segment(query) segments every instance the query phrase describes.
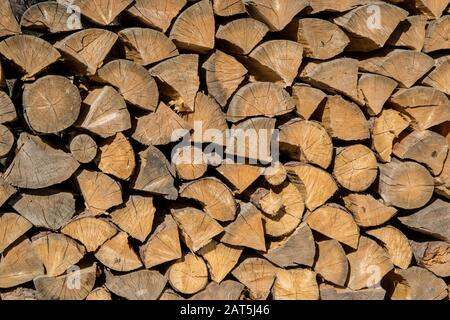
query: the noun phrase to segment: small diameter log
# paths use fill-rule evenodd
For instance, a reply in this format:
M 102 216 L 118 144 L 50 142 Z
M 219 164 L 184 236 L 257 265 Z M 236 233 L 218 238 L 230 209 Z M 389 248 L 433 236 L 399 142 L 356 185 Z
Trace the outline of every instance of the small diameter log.
M 22 132 L 18 138 L 15 157 L 11 164 L 6 170 L 4 174 L 5 180 L 14 186 L 23 188 L 36 189 L 44 188 L 50 186 L 60 183 L 69 179 L 78 168 L 79 164 L 70 154 L 60 150 L 55 149 L 36 136 L 29 135 L 28 133 Z
M 156 209 L 153 204 L 153 198 L 148 196 L 131 195 L 129 199 L 124 206 L 113 211 L 110 215 L 112 221 L 132 237 L 142 242 L 144 242 L 147 237 L 150 233 L 152 229 L 154 216 L 156 211 Z
M 222 281 L 236 265 L 243 250 L 243 249 L 238 247 L 234 247 L 221 243 L 212 240 L 208 245 L 199 250 L 199 253 L 206 261 L 212 280 L 220 284 Z
M 195 180 L 200 178 L 206 173 L 208 166 L 206 156 L 200 148 L 193 146 L 186 146 L 175 149 L 172 158 L 172 163 L 175 167 L 178 177 L 183 180 Z
M 410 228 L 421 233 L 423 233 L 444 241 L 450 241 L 450 212 L 449 210 L 450 204 L 442 199 L 437 199 L 430 204 L 430 205 L 411 215 L 399 217 L 400 222 Z
M 160 85 L 160 92 L 170 100 L 169 104 L 175 105 L 179 111 L 186 111 L 190 112 L 194 111 L 194 104 L 196 95 L 199 88 L 198 63 L 199 58 L 198 55 L 190 54 L 182 54 L 170 59 L 165 60 L 154 67 L 150 69 L 150 74 L 156 78 Z M 181 70 L 185 70 L 182 72 L 178 72 Z
M 357 300 L 384 300 L 386 292 L 381 286 L 377 286 L 372 288 L 357 290 L 355 291 L 348 288 L 341 288 L 333 286 L 328 284 L 322 283 L 320 286 L 320 292 L 321 300 Z
M 88 252 L 93 252 L 97 250 L 103 243 L 114 236 L 117 232 L 117 228 L 111 223 L 103 219 L 92 217 L 82 217 L 72 221 L 63 228 L 61 232 L 81 242 L 85 247 Z
M 93 161 L 97 154 L 97 149 L 98 151 L 97 145 L 94 139 L 92 139 L 89 135 L 85 134 L 79 134 L 74 137 L 71 141 L 69 146 L 72 156 L 79 162 L 84 164 Z
M 32 248 L 31 243 L 27 238 L 24 238 L 4 254 L 0 263 L 0 289 L 11 288 L 30 281 L 39 276 L 44 274 L 44 268 L 40 260 Z
M 57 61 L 61 56 L 57 50 L 49 43 L 37 37 L 29 35 L 18 35 L 7 38 L 0 43 L 0 54 L 7 60 L 12 62 L 19 67 L 21 72 L 23 75 L 22 80 L 33 80 L 35 76 L 50 65 Z
M 344 197 L 343 198 L 346 207 L 353 215 L 356 223 L 361 227 L 372 227 L 381 225 L 390 220 L 397 212 L 395 208 L 384 205 L 382 202 L 369 195 L 358 194 L 350 194 Z
M 223 232 L 223 229 L 219 223 L 204 212 L 194 208 L 187 207 L 182 209 L 172 209 L 171 212 L 181 232 L 181 238 L 186 245 L 192 252 L 196 252 L 209 243 L 211 239 Z
M 175 21 L 170 32 L 170 39 L 180 48 L 201 53 L 205 53 L 214 48 L 215 41 L 215 24 L 213 8 L 209 0 L 202 0 L 189 7 L 180 14 Z
M 340 286 L 344 286 L 347 279 L 349 266 L 348 265 L 348 261 L 344 250 L 337 240 L 327 240 L 325 241 L 318 242 L 318 257 L 316 263 L 314 267 L 314 271 L 327 281 Z
M 161 294 L 167 282 L 167 279 L 157 271 L 149 270 L 141 270 L 121 275 L 113 275 L 107 271 L 106 276 L 106 286 L 110 291 L 119 296 L 129 300 L 156 300 Z
M 438 90 L 450 96 L 450 57 L 445 56 L 435 60 L 435 68 L 427 76 L 422 82 L 426 85 L 431 86 Z
M 419 15 L 409 16 L 405 20 L 401 21 L 390 37 L 387 43 L 390 45 L 398 47 L 405 47 L 417 51 L 421 51 L 425 43 L 427 20 L 425 16 Z
M 58 276 L 62 274 L 71 267 L 79 262 L 83 257 L 85 253 L 84 247 L 65 235 L 53 233 L 42 233 L 32 238 L 32 248 L 45 267 L 47 276 L 54 277 Z
M 352 216 L 344 208 L 334 204 L 328 204 L 317 209 L 307 216 L 306 222 L 311 229 L 320 233 L 330 238 L 338 241 L 355 249 L 358 248 L 359 235 L 360 235 L 359 229 Z
M 325 100 L 326 98 L 326 94 L 320 90 L 304 84 L 297 84 L 292 87 L 292 96 L 295 102 L 296 106 L 296 113 L 300 116 L 307 120 L 311 118 L 314 113 Z
M 140 256 L 146 268 L 148 269 L 166 262 L 181 258 L 182 255 L 177 224 L 171 215 L 165 215 L 163 222 L 158 225 L 144 245 L 140 247 Z
M 268 252 L 263 254 L 264 257 L 274 264 L 282 268 L 293 267 L 301 265 L 311 267 L 314 263 L 316 251 L 313 235 L 311 230 L 307 225 L 303 223 L 290 235 L 284 238 L 270 242 L 268 246 Z
M 75 213 L 75 199 L 73 194 L 69 192 L 62 192 L 50 189 L 46 190 L 41 190 L 34 192 L 22 192 L 15 198 L 10 201 L 10 205 L 22 216 L 32 223 L 36 228 L 44 228 L 56 231 L 67 224 Z
M 291 162 L 286 164 L 285 166 L 287 170 L 290 181 L 296 185 L 301 190 L 306 207 L 311 211 L 321 206 L 325 203 L 335 194 L 338 189 L 337 184 L 329 173 L 314 166 L 302 163 Z
M 390 163 L 379 165 L 380 171 L 380 175 L 378 188 L 378 192 L 384 200 L 386 204 L 405 209 L 414 209 L 422 207 L 431 199 L 434 189 L 434 180 L 426 168 L 414 162 L 402 162 L 394 158 Z
M 450 277 L 450 244 L 446 242 L 440 241 L 420 242 L 416 242 L 412 241 L 411 244 L 415 260 L 416 260 L 418 265 L 429 270 L 439 277 Z
M 227 280 L 219 284 L 215 282 L 211 282 L 207 285 L 205 289 L 196 294 L 189 299 L 191 300 L 218 300 L 222 301 L 227 300 L 239 300 L 245 287 L 244 285 L 236 281 L 231 280 Z
M 253 183 L 258 179 L 263 172 L 263 168 L 255 166 L 242 164 L 229 163 L 224 163 L 215 169 L 238 190 L 236 192 L 243 193 Z
M 1 238 L 0 247 L 0 254 L 6 249 L 29 230 L 33 226 L 30 222 L 21 216 L 15 213 L 9 212 L 11 213 L 4 213 L 0 215 L 0 240 Z
M 117 133 L 115 136 L 107 138 L 99 146 L 99 151 L 95 161 L 101 171 L 123 180 L 128 180 L 132 175 L 135 169 L 136 163 L 134 151 L 128 139 L 121 133 Z
M 103 244 L 101 246 L 95 254 L 95 257 L 105 266 L 113 270 L 122 272 L 136 270 L 142 266 L 139 256 L 134 252 L 131 246 L 128 241 L 128 234 L 124 232 L 120 232 Z
M 398 85 L 396 81 L 390 78 L 380 75 L 364 73 L 359 79 L 358 88 L 365 102 L 368 112 L 372 115 L 377 115 L 381 113 L 383 107 L 390 97 Z
M 92 265 L 81 269 L 79 266 L 75 266 L 72 272 L 57 277 L 43 276 L 38 277 L 33 280 L 35 286 L 37 290 L 38 299 L 43 300 L 84 300 L 89 295 L 95 284 L 97 272 L 97 266 L 95 263 Z
M 361 236 L 357 250 L 348 254 L 347 256 L 350 268 L 350 273 L 348 283 L 348 287 L 353 290 L 357 290 L 365 288 L 369 288 L 378 285 L 381 280 L 389 271 L 393 269 L 393 265 L 387 252 L 374 241 L 368 238 Z
M 110 292 L 104 287 L 100 287 L 93 289 L 86 298 L 87 301 L 91 301 L 89 300 L 96 301 L 107 301 L 112 300 L 112 298 Z
M 17 120 L 17 115 L 15 107 L 9 96 L 4 92 L 0 90 L 0 123 L 4 123 L 13 122 Z M 1 85 L 1 76 L 0 78 L 0 87 Z
M 287 24 L 289 24 L 296 15 L 308 6 L 308 2 L 301 0 L 276 0 L 272 1 L 268 0 L 250 0 L 245 2 L 246 4 L 248 13 L 254 18 L 263 22 L 269 27 L 271 31 L 279 31 L 285 28 Z
M 219 16 L 226 16 L 226 17 L 244 13 L 246 12 L 244 2 L 243 0 L 213 0 L 213 4 L 214 14 L 215 14 Z
M 169 283 L 172 287 L 172 288 L 181 293 L 188 294 L 194 294 L 205 288 L 208 282 L 208 272 L 206 264 L 203 259 L 191 253 L 189 253 L 179 260 L 170 266 L 167 276 Z
M 287 153 L 295 160 L 303 161 L 315 164 L 325 169 L 330 166 L 333 155 L 333 146 L 332 141 L 325 128 L 322 127 L 320 123 L 313 121 L 293 120 L 279 127 L 280 131 L 279 139 L 280 143 L 280 150 Z
M 104 60 L 118 38 L 116 34 L 107 30 L 91 28 L 93 29 L 86 29 L 72 34 L 63 39 L 55 44 L 56 48 L 61 51 L 64 57 L 74 64 L 76 71 L 82 74 L 94 75 L 98 69 L 102 66 Z
M 0 158 L 6 157 L 10 152 L 12 149 L 15 142 L 14 134 L 13 134 L 9 128 L 5 126 L 0 124 Z
M 265 23 L 251 18 L 242 18 L 240 19 L 233 20 L 224 25 L 220 25 L 216 34 L 216 37 L 219 43 L 223 44 L 224 51 L 235 54 L 240 54 L 245 55 L 251 52 L 256 45 L 262 40 L 269 30 Z
M 272 166 L 265 169 L 263 173 L 265 179 L 270 185 L 274 186 L 278 186 L 282 184 L 287 178 L 287 171 L 285 167 L 283 165 L 279 164 L 279 165 Z
M 90 20 L 97 24 L 105 26 L 111 24 L 121 12 L 125 10 L 133 1 L 131 0 L 74 0 L 73 4 L 79 7 L 82 15 L 87 17 Z
M 157 107 L 159 95 L 158 88 L 156 82 L 146 69 L 138 64 L 127 60 L 119 59 L 110 62 L 98 70 L 96 77 L 102 82 L 107 83 L 115 87 L 127 102 L 135 106 L 144 110 L 154 111 Z
M 78 120 L 76 125 L 79 127 L 89 131 L 103 138 L 107 138 L 119 132 L 127 130 L 131 128 L 131 122 L 130 115 L 127 109 L 126 103 L 120 94 L 116 90 L 109 86 L 106 86 L 100 89 L 95 89 L 90 92 L 83 102 L 80 118 Z
M 206 213 L 216 220 L 225 222 L 234 220 L 236 213 L 236 203 L 232 193 L 220 180 L 213 178 L 206 178 L 198 180 L 186 184 L 180 188 L 180 197 L 182 197 L 196 200 L 202 205 Z
M 24 116 L 31 129 L 40 133 L 56 133 L 65 130 L 75 123 L 80 113 L 81 103 L 81 98 L 77 87 L 71 81 L 64 77 L 51 75 L 41 78 L 32 84 L 25 85 L 23 97 Z
M 450 29 L 450 19 L 447 15 L 441 18 L 433 21 L 427 26 L 425 42 L 423 49 L 424 52 L 428 53 L 440 50 L 450 49 L 450 40 L 447 35 Z
M 8 36 L 16 34 L 21 33 L 21 29 L 15 18 L 9 1 L 1 1 L 0 4 L 0 12 L 2 12 L 2 16 L 0 24 L 0 37 Z
M 101 214 L 112 207 L 123 203 L 121 185 L 110 177 L 104 173 L 86 170 L 82 170 L 74 177 L 82 193 L 86 206 L 88 210 L 95 214 Z
M 274 300 L 319 300 L 319 289 L 315 272 L 305 269 L 289 269 L 291 270 L 276 269 L 276 277 L 271 291 Z
M 391 226 L 383 227 L 366 231 L 367 234 L 371 236 L 380 241 L 387 251 L 394 266 L 398 267 L 402 269 L 407 269 L 411 263 L 412 255 L 412 249 L 408 239 L 401 231 Z
M 260 251 L 266 251 L 266 246 L 264 236 L 263 222 L 261 213 L 255 206 L 250 203 L 246 203 L 240 202 L 240 212 L 236 219 L 225 228 L 225 234 L 221 237 L 220 241 L 226 244 L 251 248 Z
M 269 294 L 276 277 L 276 268 L 271 263 L 264 259 L 260 258 L 248 258 L 243 261 L 232 271 L 232 275 L 249 289 L 251 299 L 258 300 L 265 300 Z

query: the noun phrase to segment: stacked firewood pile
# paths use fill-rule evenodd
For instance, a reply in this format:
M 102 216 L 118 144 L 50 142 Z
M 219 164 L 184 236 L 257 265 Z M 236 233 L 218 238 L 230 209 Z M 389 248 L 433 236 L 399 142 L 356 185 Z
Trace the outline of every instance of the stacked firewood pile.
M 448 152 L 450 137 L 450 0 L 66 0 L 50 1 L 0 0 L 0 255 L 0 297 L 8 299 L 448 299 L 450 276 L 450 159 Z

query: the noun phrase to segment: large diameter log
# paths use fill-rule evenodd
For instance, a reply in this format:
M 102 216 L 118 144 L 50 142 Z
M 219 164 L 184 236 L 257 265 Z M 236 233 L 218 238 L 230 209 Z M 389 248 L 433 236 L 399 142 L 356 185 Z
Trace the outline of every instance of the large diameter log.
M 191 253 L 190 253 L 171 265 L 168 271 L 168 280 L 171 286 L 180 293 L 189 294 L 194 294 L 206 287 L 208 280 L 208 271 L 205 263 L 203 259 Z
M 141 270 L 121 275 L 112 275 L 110 272 L 106 273 L 106 287 L 115 294 L 129 300 L 156 300 L 161 294 L 167 282 L 167 279 L 157 271 L 147 270 Z
M 276 278 L 272 288 L 272 295 L 275 300 L 319 300 L 319 289 L 316 278 L 316 273 L 306 269 L 290 269 L 292 270 L 276 269 Z
M 213 0 L 213 6 L 214 12 L 216 15 L 223 16 L 231 16 L 243 13 L 245 13 L 245 8 L 244 1 L 242 0 Z
M 90 20 L 98 24 L 103 25 L 108 25 L 114 21 L 116 17 L 130 5 L 134 1 L 130 0 L 74 0 L 73 4 L 79 7 L 82 15 L 86 16 Z
M 428 25 L 426 33 L 425 45 L 424 46 L 423 51 L 428 53 L 440 50 L 450 49 L 450 39 L 446 36 L 450 29 L 450 19 L 447 15 L 437 20 L 433 21 Z
M 14 134 L 13 134 L 9 128 L 5 126 L 0 124 L 0 158 L 4 158 L 5 157 L 9 154 L 12 149 L 15 142 Z
M 297 84 L 292 87 L 292 96 L 295 102 L 296 106 L 296 113 L 300 116 L 307 120 L 308 120 L 312 117 L 314 113 L 325 100 L 327 95 L 322 91 L 316 88 L 303 84 Z
M 441 57 L 435 60 L 435 67 L 426 77 L 422 82 L 426 85 L 431 86 L 438 90 L 439 90 L 448 95 L 450 95 L 450 57 L 446 56 Z
M 425 43 L 426 34 L 427 18 L 421 15 L 414 16 L 410 16 L 401 22 L 391 35 L 387 43 L 394 46 L 399 47 L 405 47 L 412 50 L 421 51 Z
M 328 284 L 322 283 L 320 286 L 320 292 L 321 300 L 375 300 L 384 300 L 386 292 L 381 286 L 377 286 L 377 287 L 358 290 L 352 290 L 348 288 L 342 288 L 333 286 Z
M 0 123 L 6 123 L 15 121 L 17 119 L 17 115 L 15 107 L 9 96 L 4 92 L 0 90 Z M 0 84 L 1 86 L 1 81 Z
M 222 301 L 227 300 L 239 300 L 244 290 L 244 285 L 236 281 L 231 280 L 227 280 L 219 284 L 215 282 L 211 282 L 207 285 L 205 289 L 194 295 L 189 300 L 218 300 Z
M 450 274 L 450 244 L 446 242 L 440 241 L 420 242 L 416 242 L 412 241 L 411 244 L 414 255 L 415 260 L 417 261 L 418 265 L 429 270 L 439 277 L 448 277 Z
M 363 74 L 359 79 L 358 88 L 362 95 L 366 103 L 367 108 L 369 113 L 374 115 L 378 115 L 382 110 L 384 105 L 388 100 L 398 85 L 398 83 L 394 80 L 385 76 L 373 74 Z

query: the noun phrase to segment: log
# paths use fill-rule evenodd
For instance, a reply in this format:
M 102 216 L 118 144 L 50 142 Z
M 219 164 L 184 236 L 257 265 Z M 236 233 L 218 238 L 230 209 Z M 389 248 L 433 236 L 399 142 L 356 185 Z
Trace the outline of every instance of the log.
M 91 21 L 97 24 L 104 26 L 111 24 L 121 12 L 125 10 L 133 1 L 131 0 L 92 0 L 74 0 L 73 4 L 79 7 L 82 15 L 86 17 Z
M 21 288 L 19 287 L 13 291 L 7 292 L 0 294 L 1 299 L 6 301 L 7 300 L 31 301 L 33 301 L 37 300 L 37 296 L 36 298 L 37 293 L 35 290 L 26 288 Z
M 314 267 L 314 271 L 324 279 L 329 282 L 330 282 L 339 286 L 344 286 L 347 279 L 349 266 L 348 265 L 348 261 L 344 250 L 337 240 L 327 240 L 325 241 L 318 242 L 318 257 Z
M 94 139 L 87 134 L 78 134 L 71 140 L 69 148 L 73 157 L 79 162 L 83 164 L 88 163 L 94 160 L 97 154 L 98 148 L 96 143 Z
M 435 67 L 426 77 L 422 82 L 426 85 L 433 87 L 438 90 L 450 96 L 449 74 L 450 70 L 450 57 L 443 57 L 435 60 Z
M 337 2 L 332 0 L 310 0 L 310 6 L 312 10 L 311 14 L 312 13 L 327 12 L 346 12 L 351 10 L 358 6 L 366 4 L 371 2 L 371 0 L 342 0 Z
M 368 112 L 372 115 L 377 115 L 381 113 L 384 106 L 399 84 L 394 80 L 390 78 L 383 76 L 375 74 L 368 74 L 366 73 L 361 75 L 358 82 L 358 88 L 365 102 Z
M 439 195 L 446 197 L 448 199 L 450 199 L 450 182 L 449 184 L 450 178 L 450 158 L 448 155 L 441 173 L 438 177 L 435 177 L 435 192 Z
M 381 196 L 387 205 L 391 205 L 403 209 L 416 209 L 422 207 L 431 199 L 434 188 L 434 183 L 432 177 L 426 168 L 414 162 L 402 162 L 394 158 L 390 163 L 384 164 L 379 164 L 380 174 L 378 188 L 378 192 Z
M 6 181 L 5 180 L 3 175 L 1 173 L 0 175 L 0 205 L 2 206 L 11 196 L 15 194 L 17 190 Z
M 150 270 L 141 270 L 121 275 L 114 275 L 110 273 L 106 273 L 106 287 L 115 294 L 129 300 L 156 300 L 161 294 L 167 282 L 166 278 L 156 271 Z
M 343 288 L 335 287 L 331 285 L 324 283 L 320 285 L 320 292 L 321 300 L 384 300 L 386 292 L 381 286 L 377 287 L 358 290 L 355 291 L 347 288 Z
M 184 147 L 181 147 L 173 151 L 172 159 L 172 163 L 174 164 L 178 177 L 183 180 L 196 180 L 202 177 L 206 172 L 208 168 L 207 160 L 205 155 L 200 148 L 192 146 L 188 146 Z
M 242 193 L 246 190 L 260 177 L 264 170 L 260 167 L 251 165 L 229 163 L 225 163 L 216 168 L 216 169 L 222 176 L 234 186 L 238 193 Z
M 429 19 L 435 19 L 440 17 L 447 6 L 448 6 L 449 2 L 448 0 L 433 1 L 425 0 L 414 0 L 411 4 L 412 9 L 428 18 Z
M 287 172 L 286 168 L 282 165 L 276 165 L 266 168 L 263 173 L 265 179 L 270 185 L 274 186 L 278 186 L 282 184 L 287 178 Z
M 342 198 L 344 199 L 345 206 L 353 215 L 356 222 L 358 226 L 366 228 L 371 227 L 379 226 L 389 221 L 392 217 L 396 215 L 397 211 L 395 208 L 387 206 L 381 201 L 376 199 L 370 195 L 359 194 L 353 193 L 355 194 L 350 194 Z
M 17 115 L 15 107 L 9 96 L 4 92 L 0 90 L 0 123 L 4 123 L 13 122 L 17 120 Z M 0 77 L 0 84 L 1 82 L 1 75 Z
M 227 280 L 219 284 L 215 282 L 211 282 L 207 285 L 205 289 L 192 296 L 190 300 L 216 300 L 222 301 L 229 300 L 233 300 L 235 301 L 240 299 L 245 286 L 238 282 L 231 280 Z
M 9 128 L 3 125 L 0 125 L 0 158 L 4 158 L 5 157 L 9 154 L 12 149 L 15 142 L 14 134 L 13 134 Z
M 90 300 L 95 301 L 107 301 L 112 300 L 112 298 L 110 292 L 104 287 L 100 287 L 93 289 L 86 298 L 85 300 L 90 301 Z
M 314 113 L 326 99 L 326 94 L 322 91 L 313 87 L 303 84 L 295 84 L 292 88 L 292 96 L 295 102 L 296 106 L 296 113 L 300 116 L 307 120 L 308 120 L 312 117 Z
M 213 5 L 214 13 L 219 16 L 224 16 L 226 17 L 244 13 L 246 12 L 244 2 L 241 0 L 213 0 Z
M 251 194 L 250 199 L 252 203 L 268 216 L 273 218 L 277 216 L 283 208 L 283 200 L 280 194 L 279 189 L 275 190 L 262 188 L 258 188 L 255 192 Z
M 178 55 L 179 53 L 175 45 L 164 33 L 148 28 L 143 28 L 133 27 L 131 28 L 127 28 L 118 32 L 119 37 L 125 48 L 125 54 L 127 59 L 144 66 L 150 65 Z
M 1 20 L 0 25 L 0 37 L 3 37 L 17 34 L 21 33 L 21 29 L 15 18 L 9 1 L 1 1 L 0 4 L 0 12 L 2 12 Z
M 450 29 L 450 20 L 448 16 L 443 17 L 438 19 L 431 22 L 428 26 L 426 32 L 425 45 L 424 43 L 423 51 L 427 53 L 434 52 L 439 50 L 443 50 L 450 49 L 450 39 L 446 36 Z
M 206 287 L 208 280 L 208 271 L 205 263 L 203 259 L 191 253 L 189 253 L 169 267 L 167 278 L 172 288 L 181 293 L 188 294 L 193 294 L 198 292 Z
M 17 214 L 12 212 L 8 212 L 4 213 L 0 216 L 0 233 L 1 237 L 0 248 L 0 254 L 12 244 L 29 230 L 33 226 L 28 220 Z
M 316 279 L 316 274 L 310 270 L 304 269 L 290 269 L 292 270 L 276 269 L 276 278 L 272 288 L 272 295 L 275 300 L 319 300 L 319 288 Z
M 411 244 L 414 257 L 417 262 L 418 266 L 425 268 L 432 272 L 436 275 L 440 277 L 448 277 L 450 274 L 450 244 L 446 242 L 440 241 L 416 242 L 412 241 Z
M 427 21 L 426 17 L 419 15 L 409 16 L 405 20 L 401 21 L 388 40 L 387 44 L 398 47 L 403 47 L 417 51 L 422 51 L 423 47 L 425 43 Z

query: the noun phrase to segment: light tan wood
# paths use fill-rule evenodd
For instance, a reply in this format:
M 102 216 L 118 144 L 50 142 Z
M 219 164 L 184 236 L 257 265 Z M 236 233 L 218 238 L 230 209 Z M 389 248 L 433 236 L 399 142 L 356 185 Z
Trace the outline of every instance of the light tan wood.
M 88 163 L 93 161 L 97 154 L 98 147 L 94 139 L 86 134 L 79 134 L 72 138 L 70 145 L 70 149 L 71 153 L 76 160 L 81 163 Z
M 7 292 L 0 294 L 1 299 L 6 301 L 7 300 L 31 301 L 33 301 L 37 300 L 37 292 L 33 289 L 23 288 L 19 287 L 13 291 Z
M 0 237 L 1 241 L 0 246 L 0 254 L 12 244 L 29 230 L 33 226 L 28 220 L 17 214 L 12 212 L 7 212 L 0 215 Z
M 2 12 L 2 18 L 0 24 L 0 37 L 8 36 L 20 33 L 21 31 L 20 27 L 15 18 L 9 1 L 1 1 L 0 4 L 0 12 Z
M 167 279 L 157 271 L 147 270 L 141 270 L 121 275 L 112 275 L 110 272 L 106 273 L 106 287 L 115 294 L 129 300 L 156 300 L 161 294 L 166 284 Z
M 126 9 L 133 1 L 131 0 L 74 0 L 73 4 L 79 7 L 81 11 L 81 14 L 85 16 L 90 20 L 97 24 L 102 25 L 108 25 L 112 23 L 120 13 Z
M 427 21 L 426 17 L 419 15 L 414 16 L 409 16 L 404 20 L 400 22 L 400 23 L 391 35 L 387 43 L 394 46 L 399 47 L 405 47 L 412 50 L 421 51 L 425 43 Z
M 358 88 L 365 102 L 368 112 L 372 115 L 376 115 L 380 114 L 385 104 L 393 93 L 398 85 L 396 81 L 390 78 L 383 76 L 375 74 L 370 74 L 364 73 L 359 79 L 358 84 Z
M 213 6 L 214 12 L 216 15 L 223 16 L 231 16 L 239 14 L 244 13 L 246 12 L 244 2 L 243 0 L 213 0 Z
M 349 266 L 348 265 L 348 261 L 344 250 L 337 240 L 325 240 L 317 243 L 318 247 L 318 257 L 314 267 L 314 271 L 324 279 L 330 282 L 339 286 L 344 286 L 347 279 Z
M 450 274 L 450 244 L 446 242 L 440 241 L 418 242 L 411 241 L 411 246 L 413 251 L 414 257 L 418 265 L 429 270 L 439 277 L 448 277 Z
M 208 280 L 208 272 L 207 267 L 203 259 L 191 253 L 189 253 L 169 267 L 168 274 L 168 280 L 171 286 L 180 293 L 189 294 L 194 294 L 206 287 Z
M 272 288 L 272 295 L 275 300 L 319 300 L 319 288 L 316 279 L 316 273 L 306 269 L 292 269 L 288 270 L 280 269 L 276 269 L 276 278 Z
M 9 128 L 5 126 L 0 124 L 0 158 L 4 158 L 5 157 L 9 154 L 13 147 L 15 142 L 15 138 L 13 133 Z
M 431 86 L 438 90 L 439 90 L 448 95 L 450 94 L 450 74 L 449 76 L 450 68 L 450 57 L 444 56 L 435 60 L 435 67 L 426 77 L 422 82 L 426 85 Z
M 325 100 L 327 95 L 322 91 L 316 88 L 303 84 L 295 84 L 292 88 L 292 96 L 295 102 L 296 106 L 296 113 L 300 116 L 307 120 L 311 118 L 314 113 Z
M 13 103 L 10 98 L 5 92 L 1 91 L 0 92 L 0 123 L 6 123 L 15 121 L 17 119 L 17 115 L 16 110 Z M 0 75 L 0 79 L 1 81 L 1 77 Z
M 115 136 L 107 138 L 99 146 L 99 151 L 95 161 L 102 172 L 113 176 L 123 180 L 128 180 L 134 172 L 136 164 L 134 151 L 128 139 L 121 133 L 117 133 Z
M 0 175 L 0 205 L 3 205 L 11 196 L 15 194 L 17 190 L 6 181 L 5 180 L 3 175 L 1 173 Z
M 246 190 L 260 177 L 264 170 L 263 168 L 257 166 L 241 164 L 229 163 L 226 162 L 215 169 L 237 189 L 237 192 L 242 193 Z

